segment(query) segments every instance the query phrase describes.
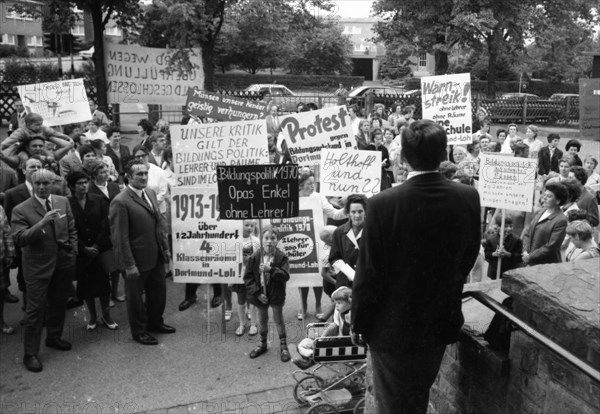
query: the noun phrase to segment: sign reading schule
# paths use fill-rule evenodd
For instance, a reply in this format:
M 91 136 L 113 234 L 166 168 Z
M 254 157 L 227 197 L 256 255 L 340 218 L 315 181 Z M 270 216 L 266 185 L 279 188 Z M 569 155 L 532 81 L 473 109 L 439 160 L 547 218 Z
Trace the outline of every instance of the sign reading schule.
M 267 105 L 265 102 L 254 101 L 247 99 L 206 92 L 196 87 L 188 89 L 186 107 L 187 113 L 192 116 L 213 118 L 223 121 L 233 121 L 256 120 L 265 118 Z
M 232 219 L 237 220 L 255 218 L 261 219 L 294 217 L 298 215 L 299 207 L 299 198 L 298 165 L 271 165 L 217 166 L 217 178 L 219 197 L 220 215 L 222 220 Z

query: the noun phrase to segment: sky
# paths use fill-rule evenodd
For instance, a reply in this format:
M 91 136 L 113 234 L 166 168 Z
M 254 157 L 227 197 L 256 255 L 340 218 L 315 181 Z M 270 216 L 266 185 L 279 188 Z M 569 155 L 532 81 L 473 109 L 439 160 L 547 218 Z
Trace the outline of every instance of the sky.
M 370 13 L 371 6 L 373 2 L 372 0 L 338 0 L 333 2 L 337 4 L 335 12 L 342 17 L 368 17 Z

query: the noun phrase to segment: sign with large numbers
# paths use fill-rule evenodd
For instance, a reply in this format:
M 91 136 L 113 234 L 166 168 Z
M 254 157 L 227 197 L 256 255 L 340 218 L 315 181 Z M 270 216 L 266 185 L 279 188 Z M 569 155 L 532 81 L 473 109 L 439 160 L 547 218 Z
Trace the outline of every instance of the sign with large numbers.
M 301 197 L 298 217 L 271 220 L 272 225 L 276 226 L 280 232 L 278 247 L 289 257 L 290 271 L 290 279 L 287 285 L 291 287 L 322 286 L 322 278 L 320 274 L 320 265 L 323 259 L 323 249 L 319 234 L 324 225 L 321 201 L 318 197 Z
M 592 138 L 590 139 L 600 140 L 600 79 L 595 78 L 589 79 L 585 79 L 579 79 L 579 83 L 580 131 L 582 138 Z
M 446 131 L 448 138 L 448 144 L 471 144 L 473 135 L 472 126 L 471 91 L 470 76 L 469 72 L 460 74 L 455 74 L 425 77 L 421 78 L 422 100 L 422 109 L 423 119 L 430 119 L 442 125 Z
M 170 129 L 173 153 L 174 172 L 176 176 L 178 186 L 211 187 L 217 188 L 216 165 L 250 165 L 267 164 L 269 161 L 268 146 L 265 120 L 251 121 L 227 122 L 217 123 L 185 125 L 172 125 Z
M 293 163 L 305 165 L 318 165 L 321 158 L 321 152 L 322 148 L 356 149 L 350 117 L 345 106 L 336 106 L 314 111 L 303 112 L 285 117 L 281 120 L 281 130 L 280 139 L 284 139 L 289 150 Z
M 166 49 L 142 47 L 134 44 L 127 45 L 108 42 L 104 41 L 104 50 L 107 87 L 107 95 L 109 103 L 141 103 L 185 105 L 188 89 L 195 86 L 204 87 L 204 76 L 200 49 L 191 49 L 190 58 L 193 68 L 190 72 L 169 71 L 169 63 L 177 49 Z
M 323 149 L 320 166 L 321 176 L 320 193 L 327 196 L 345 196 L 355 193 L 364 194 L 368 197 L 377 194 L 380 190 L 382 171 L 382 153 L 378 151 L 353 150 L 351 151 L 335 149 Z
M 243 283 L 242 265 L 243 261 L 242 246 L 242 233 L 243 221 L 220 220 L 219 214 L 218 195 L 216 189 L 205 189 L 172 187 L 172 194 L 171 210 L 173 239 L 173 253 L 174 281 L 180 283 L 223 283 L 236 284 Z
M 51 82 L 23 85 L 16 86 L 27 113 L 35 113 L 41 115 L 44 120 L 44 125 L 49 126 L 55 126 L 88 121 L 92 119 L 85 87 L 82 79 L 71 79 Z
M 479 181 L 478 189 L 482 206 L 529 212 L 533 211 L 537 166 L 537 159 L 509 157 L 503 155 L 481 154 Z
M 186 106 L 186 110 L 189 115 L 197 117 L 207 117 L 224 121 L 256 120 L 264 118 L 267 112 L 267 104 L 264 102 L 207 92 L 197 87 L 188 89 Z
M 221 219 L 280 218 L 294 217 L 298 215 L 299 184 L 298 175 L 298 166 L 291 164 L 285 165 L 259 165 L 237 166 L 217 166 L 217 176 Z

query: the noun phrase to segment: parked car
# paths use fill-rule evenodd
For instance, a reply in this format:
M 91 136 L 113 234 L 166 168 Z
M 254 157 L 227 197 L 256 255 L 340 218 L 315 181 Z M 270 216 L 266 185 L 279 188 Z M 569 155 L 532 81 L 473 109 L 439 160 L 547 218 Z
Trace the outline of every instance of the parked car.
M 538 95 L 524 93 L 505 93 L 496 99 L 483 101 L 482 106 L 487 110 L 493 122 L 505 123 L 522 121 L 529 122 L 554 122 L 561 118 L 563 112 L 561 104 L 554 101 L 541 99 Z
M 267 92 L 271 94 L 273 104 L 277 105 L 280 111 L 285 112 L 296 112 L 298 103 L 302 102 L 306 103 L 306 97 L 299 96 L 297 95 L 285 86 L 280 84 L 253 84 L 243 90 L 258 93 L 262 95 Z
M 523 93 L 519 93 L 521 92 L 517 93 L 505 93 L 501 95 L 500 95 L 499 99 L 510 100 L 524 100 L 526 96 L 528 101 L 537 101 L 541 99 L 539 96 L 533 94 Z
M 550 96 L 549 100 L 554 101 L 561 102 L 565 102 L 568 98 L 570 99 L 579 98 L 579 94 L 563 93 L 557 93 Z
M 359 103 L 363 102 L 368 93 L 372 92 L 374 96 L 374 103 L 379 103 L 377 98 L 383 95 L 392 96 L 402 96 L 403 91 L 397 88 L 380 86 L 360 86 L 350 91 L 346 100 L 348 105 Z
M 92 58 L 94 54 L 94 47 L 93 45 L 90 49 L 81 51 L 77 53 L 78 56 L 83 58 L 86 59 L 92 59 Z

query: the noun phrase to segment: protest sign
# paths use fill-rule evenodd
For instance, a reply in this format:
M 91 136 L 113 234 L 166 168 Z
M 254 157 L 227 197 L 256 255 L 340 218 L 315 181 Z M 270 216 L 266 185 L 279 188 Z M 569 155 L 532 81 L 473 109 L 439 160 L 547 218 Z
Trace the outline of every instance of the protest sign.
M 501 155 L 481 154 L 479 181 L 478 189 L 482 206 L 529 212 L 533 211 L 537 167 L 538 161 L 534 159 L 511 157 Z
M 324 225 L 321 201 L 319 197 L 302 197 L 299 199 L 300 207 L 298 217 L 271 220 L 271 224 L 278 228 L 280 232 L 278 246 L 289 258 L 290 272 L 290 279 L 287 284 L 290 287 L 322 286 L 322 278 L 320 274 L 320 267 L 325 249 L 319 237 L 319 233 Z
M 238 284 L 243 283 L 242 265 L 243 261 L 242 250 L 242 233 L 243 221 L 220 220 L 218 206 L 218 194 L 216 189 L 206 189 L 173 187 L 171 209 L 173 240 L 173 255 L 174 281 L 181 283 L 223 283 Z
M 51 82 L 22 85 L 17 86 L 19 95 L 27 113 L 35 113 L 41 115 L 44 119 L 44 125 L 49 126 L 55 126 L 88 121 L 92 119 L 85 87 L 82 79 L 71 79 Z
M 196 86 L 204 87 L 204 76 L 200 49 L 191 49 L 190 61 L 195 67 L 189 72 L 174 71 L 170 73 L 166 70 L 173 55 L 178 49 L 166 49 L 142 47 L 134 44 L 126 45 L 108 42 L 104 42 L 104 51 L 108 99 L 109 103 L 136 103 L 169 104 L 181 105 L 185 104 L 188 88 Z
M 350 194 L 357 193 L 365 194 L 367 198 L 380 192 L 382 169 L 382 153 L 377 151 L 327 149 L 322 149 L 320 169 L 321 173 L 321 180 L 320 193 L 327 196 L 346 196 Z
M 600 79 L 589 79 L 579 78 L 579 88 L 580 128 L 581 138 L 589 138 L 599 140 L 600 138 Z
M 223 121 L 256 120 L 264 118 L 267 112 L 267 103 L 236 97 L 206 92 L 197 87 L 188 89 L 186 107 L 187 112 L 190 116 L 214 118 Z
M 322 148 L 356 149 L 350 118 L 345 106 L 336 106 L 314 111 L 303 112 L 283 117 L 280 124 L 282 131 L 279 138 L 285 140 L 293 162 L 297 164 L 310 165 L 318 165 L 320 161 Z
M 448 136 L 448 144 L 458 145 L 471 143 L 473 134 L 472 127 L 471 86 L 469 73 L 423 77 L 421 81 L 422 97 L 422 109 L 423 119 L 430 119 L 443 126 Z
M 219 195 L 219 202 L 222 219 L 248 219 L 283 218 L 294 217 L 298 215 L 299 183 L 297 165 L 289 164 L 285 165 L 257 165 L 235 166 L 217 166 L 217 176 Z
M 183 125 L 171 125 L 170 130 L 173 153 L 174 172 L 176 176 L 178 186 L 206 186 L 217 187 L 216 170 L 217 165 L 250 165 L 267 164 L 269 160 L 265 120 L 257 120 L 255 121 L 247 121 Z

